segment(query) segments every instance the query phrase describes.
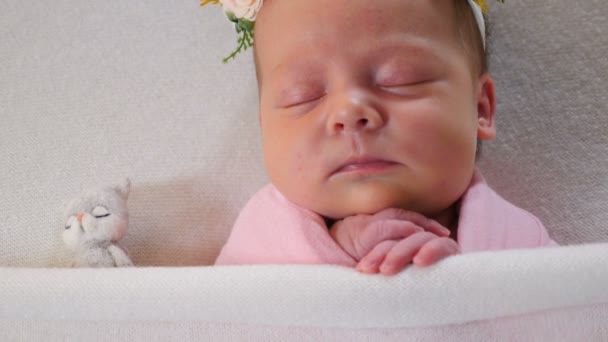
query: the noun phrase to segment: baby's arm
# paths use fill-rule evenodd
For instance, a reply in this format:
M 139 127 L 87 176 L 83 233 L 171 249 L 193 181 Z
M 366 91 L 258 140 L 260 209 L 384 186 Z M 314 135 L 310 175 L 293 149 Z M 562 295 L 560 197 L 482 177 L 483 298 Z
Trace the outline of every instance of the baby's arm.
M 412 262 L 419 266 L 428 266 L 448 256 L 459 253 L 460 249 L 457 243 L 448 237 L 451 232 L 438 223 L 419 214 L 399 209 L 388 209 L 374 215 L 359 215 L 348 217 L 335 223 L 330 230 L 330 235 L 348 254 L 358 261 L 357 270 L 366 273 L 382 273 L 386 275 L 396 274 Z

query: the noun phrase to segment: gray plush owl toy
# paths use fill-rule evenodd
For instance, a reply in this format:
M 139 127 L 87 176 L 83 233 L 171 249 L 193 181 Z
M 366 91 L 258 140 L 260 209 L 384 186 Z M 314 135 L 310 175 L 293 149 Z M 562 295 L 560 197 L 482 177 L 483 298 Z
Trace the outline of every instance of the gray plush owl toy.
M 127 201 L 131 185 L 130 179 L 126 179 L 122 184 L 112 187 L 105 187 L 98 190 L 88 191 L 65 205 L 65 228 L 63 232 L 63 240 L 69 249 L 73 251 L 75 256 L 72 267 L 113 267 L 134 266 L 128 254 L 116 244 L 125 235 L 128 225 L 128 216 Z

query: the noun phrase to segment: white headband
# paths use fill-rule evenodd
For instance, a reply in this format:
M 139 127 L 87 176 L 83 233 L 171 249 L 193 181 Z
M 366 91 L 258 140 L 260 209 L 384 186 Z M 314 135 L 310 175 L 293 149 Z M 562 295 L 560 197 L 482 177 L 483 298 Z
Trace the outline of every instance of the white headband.
M 253 45 L 253 33 L 255 20 L 264 0 L 201 0 L 201 7 L 210 4 L 221 5 L 228 18 L 235 24 L 236 30 L 239 36 L 238 43 L 238 48 L 222 61 L 226 62 L 236 56 L 240 52 L 252 47 Z M 484 50 L 486 47 L 486 42 L 485 23 L 482 8 L 478 2 L 485 5 L 485 0 L 467 0 L 472 9 L 481 34 Z M 504 2 L 504 0 L 499 1 Z
M 486 46 L 485 27 L 485 23 L 483 15 L 483 12 L 481 8 L 476 2 L 472 0 L 467 0 L 470 5 L 472 9 L 480 31 L 484 48 L 484 50 Z

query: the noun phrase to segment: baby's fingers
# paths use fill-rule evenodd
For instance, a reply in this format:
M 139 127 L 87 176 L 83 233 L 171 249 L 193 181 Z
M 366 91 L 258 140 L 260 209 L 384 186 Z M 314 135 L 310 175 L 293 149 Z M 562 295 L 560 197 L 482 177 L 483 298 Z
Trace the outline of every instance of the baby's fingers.
M 437 262 L 438 261 L 451 255 L 460 254 L 460 248 L 456 241 L 448 238 L 438 238 L 431 240 L 421 247 L 419 251 L 415 256 L 412 262 L 418 266 L 424 267 L 428 266 Z
M 370 223 L 367 229 L 363 230 L 354 244 L 357 254 L 359 260 L 366 255 L 381 242 L 391 240 L 401 240 L 410 236 L 416 233 L 424 231 L 424 229 L 409 221 L 391 220 L 380 220 Z
M 390 208 L 382 211 L 374 215 L 374 219 L 381 219 L 399 220 L 410 221 L 416 225 L 421 227 L 425 230 L 435 234 L 438 236 L 448 236 L 451 234 L 450 230 L 440 224 L 436 221 L 428 218 L 418 213 L 401 209 L 394 208 Z
M 411 263 L 415 255 L 419 252 L 420 248 L 433 239 L 437 239 L 437 235 L 427 232 L 422 232 L 413 235 L 403 240 L 399 241 L 387 254 L 380 266 L 380 272 L 385 275 L 393 275 L 404 269 L 407 265 Z
M 375 246 L 367 255 L 360 260 L 356 267 L 359 272 L 368 273 L 378 273 L 380 266 L 388 252 L 398 243 L 398 241 L 388 240 L 389 241 L 384 241 Z

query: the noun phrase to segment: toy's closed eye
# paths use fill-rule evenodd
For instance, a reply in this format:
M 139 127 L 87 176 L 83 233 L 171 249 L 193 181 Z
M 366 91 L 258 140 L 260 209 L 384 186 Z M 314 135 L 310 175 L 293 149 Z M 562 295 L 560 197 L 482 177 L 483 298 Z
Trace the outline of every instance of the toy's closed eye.
M 67 221 L 66 224 L 65 229 L 70 229 L 74 222 L 76 218 L 75 216 L 70 216 Z
M 102 218 L 110 216 L 108 209 L 102 206 L 98 206 L 94 208 L 91 213 L 96 218 Z

